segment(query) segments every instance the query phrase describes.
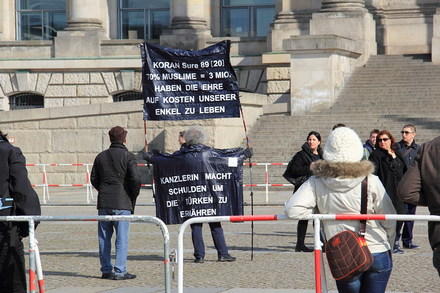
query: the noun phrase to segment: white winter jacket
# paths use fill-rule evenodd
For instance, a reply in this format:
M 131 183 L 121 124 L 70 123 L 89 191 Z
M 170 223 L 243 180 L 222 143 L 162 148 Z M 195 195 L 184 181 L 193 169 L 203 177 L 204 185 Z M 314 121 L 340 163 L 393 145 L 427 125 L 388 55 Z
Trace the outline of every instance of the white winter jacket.
M 391 201 L 378 177 L 372 174 L 374 167 L 370 161 L 363 161 L 356 163 L 334 163 L 321 160 L 313 163 L 312 170 L 314 175 L 299 188 L 285 204 L 285 213 L 289 218 L 300 219 L 313 213 L 328 214 L 360 214 L 361 196 L 361 184 L 364 178 L 368 176 L 368 193 L 367 214 L 395 214 L 396 212 Z M 369 248 L 372 253 L 377 253 L 386 251 L 391 249 L 395 236 L 395 221 L 388 221 L 368 220 L 367 224 L 365 237 Z M 358 231 L 359 227 L 359 221 L 324 221 L 323 224 L 327 239 L 344 230 Z

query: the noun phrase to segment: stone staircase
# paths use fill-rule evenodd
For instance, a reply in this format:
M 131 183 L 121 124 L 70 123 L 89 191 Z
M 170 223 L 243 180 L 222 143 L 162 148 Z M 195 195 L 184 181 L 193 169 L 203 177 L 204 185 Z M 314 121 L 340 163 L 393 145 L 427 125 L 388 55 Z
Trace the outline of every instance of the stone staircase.
M 334 124 L 343 123 L 355 130 L 364 142 L 368 137 L 371 130 L 376 128 L 380 130 L 387 129 L 399 140 L 401 139 L 400 130 L 404 124 L 414 124 L 417 129 L 416 142 L 420 144 L 440 135 L 440 65 L 434 65 L 428 60 L 419 56 L 393 56 L 380 55 L 372 56 L 365 66 L 357 69 L 346 83 L 336 103 L 330 109 L 299 116 L 262 116 L 249 134 L 249 138 L 254 151 L 253 163 L 287 163 L 294 154 L 299 151 L 309 132 L 313 130 L 320 133 L 324 143 Z M 269 183 L 273 184 L 288 183 L 282 176 L 285 166 L 272 165 L 268 167 Z M 252 184 L 265 184 L 265 166 L 254 166 L 252 172 Z M 245 185 L 250 183 L 249 168 L 245 168 Z M 289 187 L 270 187 L 269 191 L 278 189 L 289 190 Z

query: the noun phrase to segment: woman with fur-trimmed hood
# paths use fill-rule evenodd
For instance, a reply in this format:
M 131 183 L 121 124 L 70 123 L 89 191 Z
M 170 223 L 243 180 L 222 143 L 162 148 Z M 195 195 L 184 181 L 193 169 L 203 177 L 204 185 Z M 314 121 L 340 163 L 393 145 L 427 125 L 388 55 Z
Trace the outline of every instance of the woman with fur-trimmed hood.
M 367 214 L 395 214 L 395 209 L 382 184 L 378 177 L 373 175 L 374 167 L 370 161 L 361 161 L 363 156 L 363 146 L 358 136 L 352 129 L 345 127 L 340 127 L 331 132 L 324 147 L 323 160 L 314 162 L 311 168 L 314 174 L 292 196 L 285 204 L 285 213 L 289 218 L 300 219 L 313 213 L 328 214 L 359 214 L 361 206 L 361 184 L 364 178 L 368 175 L 368 193 Z M 391 248 L 395 238 L 395 221 L 389 221 L 367 220 L 366 235 L 366 241 L 375 261 L 370 270 L 358 276 L 349 282 L 335 281 L 339 292 L 366 292 L 373 293 L 384 292 L 392 270 Z M 323 226 L 327 237 L 331 238 L 336 234 L 345 230 L 358 231 L 359 227 L 359 221 L 350 221 L 324 221 Z

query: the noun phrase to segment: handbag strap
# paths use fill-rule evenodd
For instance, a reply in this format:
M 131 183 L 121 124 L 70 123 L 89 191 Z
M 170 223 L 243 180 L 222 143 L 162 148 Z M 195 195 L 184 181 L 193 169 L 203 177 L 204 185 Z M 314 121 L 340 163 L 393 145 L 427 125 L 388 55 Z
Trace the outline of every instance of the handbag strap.
M 361 187 L 361 214 L 367 214 L 367 192 L 368 180 L 368 176 L 363 179 Z M 365 235 L 366 225 L 366 220 L 361 220 L 360 222 L 359 229 L 359 233 L 362 237 L 363 236 Z

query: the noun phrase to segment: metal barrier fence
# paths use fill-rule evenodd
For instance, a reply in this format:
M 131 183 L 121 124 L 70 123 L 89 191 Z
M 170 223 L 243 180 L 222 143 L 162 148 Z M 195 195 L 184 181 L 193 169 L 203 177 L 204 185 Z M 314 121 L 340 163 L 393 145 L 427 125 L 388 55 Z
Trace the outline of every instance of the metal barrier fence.
M 91 203 L 95 201 L 95 198 L 93 192 L 93 187 L 90 180 L 90 168 L 93 164 L 88 163 L 80 164 L 26 164 L 26 166 L 42 167 L 42 183 L 31 185 L 34 187 L 43 187 L 43 203 L 49 203 L 51 202 L 50 198 L 49 187 L 86 187 L 86 202 Z M 85 179 L 84 183 L 78 184 L 49 184 L 48 180 L 46 167 L 56 167 L 59 166 L 82 166 L 86 167 L 85 174 Z M 252 163 L 252 166 L 265 166 L 265 183 L 249 184 L 243 184 L 243 187 L 265 187 L 265 195 L 266 203 L 270 202 L 269 201 L 269 187 L 291 187 L 292 189 L 292 184 L 289 183 L 285 184 L 269 184 L 269 170 L 268 166 L 284 166 L 288 163 Z M 143 184 L 140 186 L 147 187 L 151 187 L 153 184 Z M 149 164 L 138 164 L 138 166 L 146 166 Z M 245 163 L 244 166 L 250 166 L 250 163 Z
M 286 166 L 289 164 L 287 163 L 255 163 L 249 164 L 251 163 L 246 163 L 243 165 L 247 166 L 251 166 L 249 165 L 256 166 L 265 166 L 265 173 L 264 171 L 265 177 L 265 182 L 261 184 L 245 184 L 242 186 L 247 187 L 265 187 L 265 191 L 266 203 L 270 202 L 269 201 L 269 195 L 268 197 L 269 191 L 269 187 L 293 187 L 293 185 L 289 183 L 285 184 L 270 184 L 269 181 L 269 171 L 268 166 Z
M 47 203 L 51 201 L 49 191 L 49 187 L 86 187 L 86 200 L 88 204 L 94 201 L 93 188 L 90 181 L 90 167 L 94 164 L 26 164 L 26 166 L 33 166 L 42 167 L 42 184 L 35 184 L 31 186 L 36 187 L 43 187 L 43 203 Z M 59 166 L 85 166 L 86 170 L 85 175 L 86 175 L 84 184 L 49 184 L 48 181 L 46 167 L 50 166 L 52 167 Z
M 315 286 L 315 293 L 327 293 L 328 291 L 325 278 L 325 271 L 323 267 L 323 262 L 320 237 L 320 229 L 321 221 L 350 220 L 385 220 L 408 221 L 440 221 L 440 216 L 428 215 L 411 215 L 357 214 L 314 214 L 300 219 L 305 220 L 314 220 L 314 242 Z M 194 223 L 227 222 L 263 221 L 291 220 L 285 215 L 250 215 L 248 216 L 230 216 L 208 217 L 191 218 L 186 221 L 179 227 L 178 234 L 177 262 L 178 268 L 178 293 L 183 293 L 183 236 L 186 228 L 190 225 Z
M 169 232 L 167 227 L 163 221 L 155 217 L 149 216 L 68 216 L 64 217 L 60 216 L 0 216 L 0 221 L 25 222 L 29 222 L 29 293 L 36 293 L 36 284 L 35 286 L 37 263 L 39 262 L 36 258 L 39 254 L 35 252 L 37 248 L 35 236 L 35 222 L 38 221 L 131 221 L 150 222 L 158 225 L 162 231 L 164 246 L 164 277 L 165 293 L 171 293 L 170 276 L 170 260 L 169 256 L 170 252 L 169 245 Z

